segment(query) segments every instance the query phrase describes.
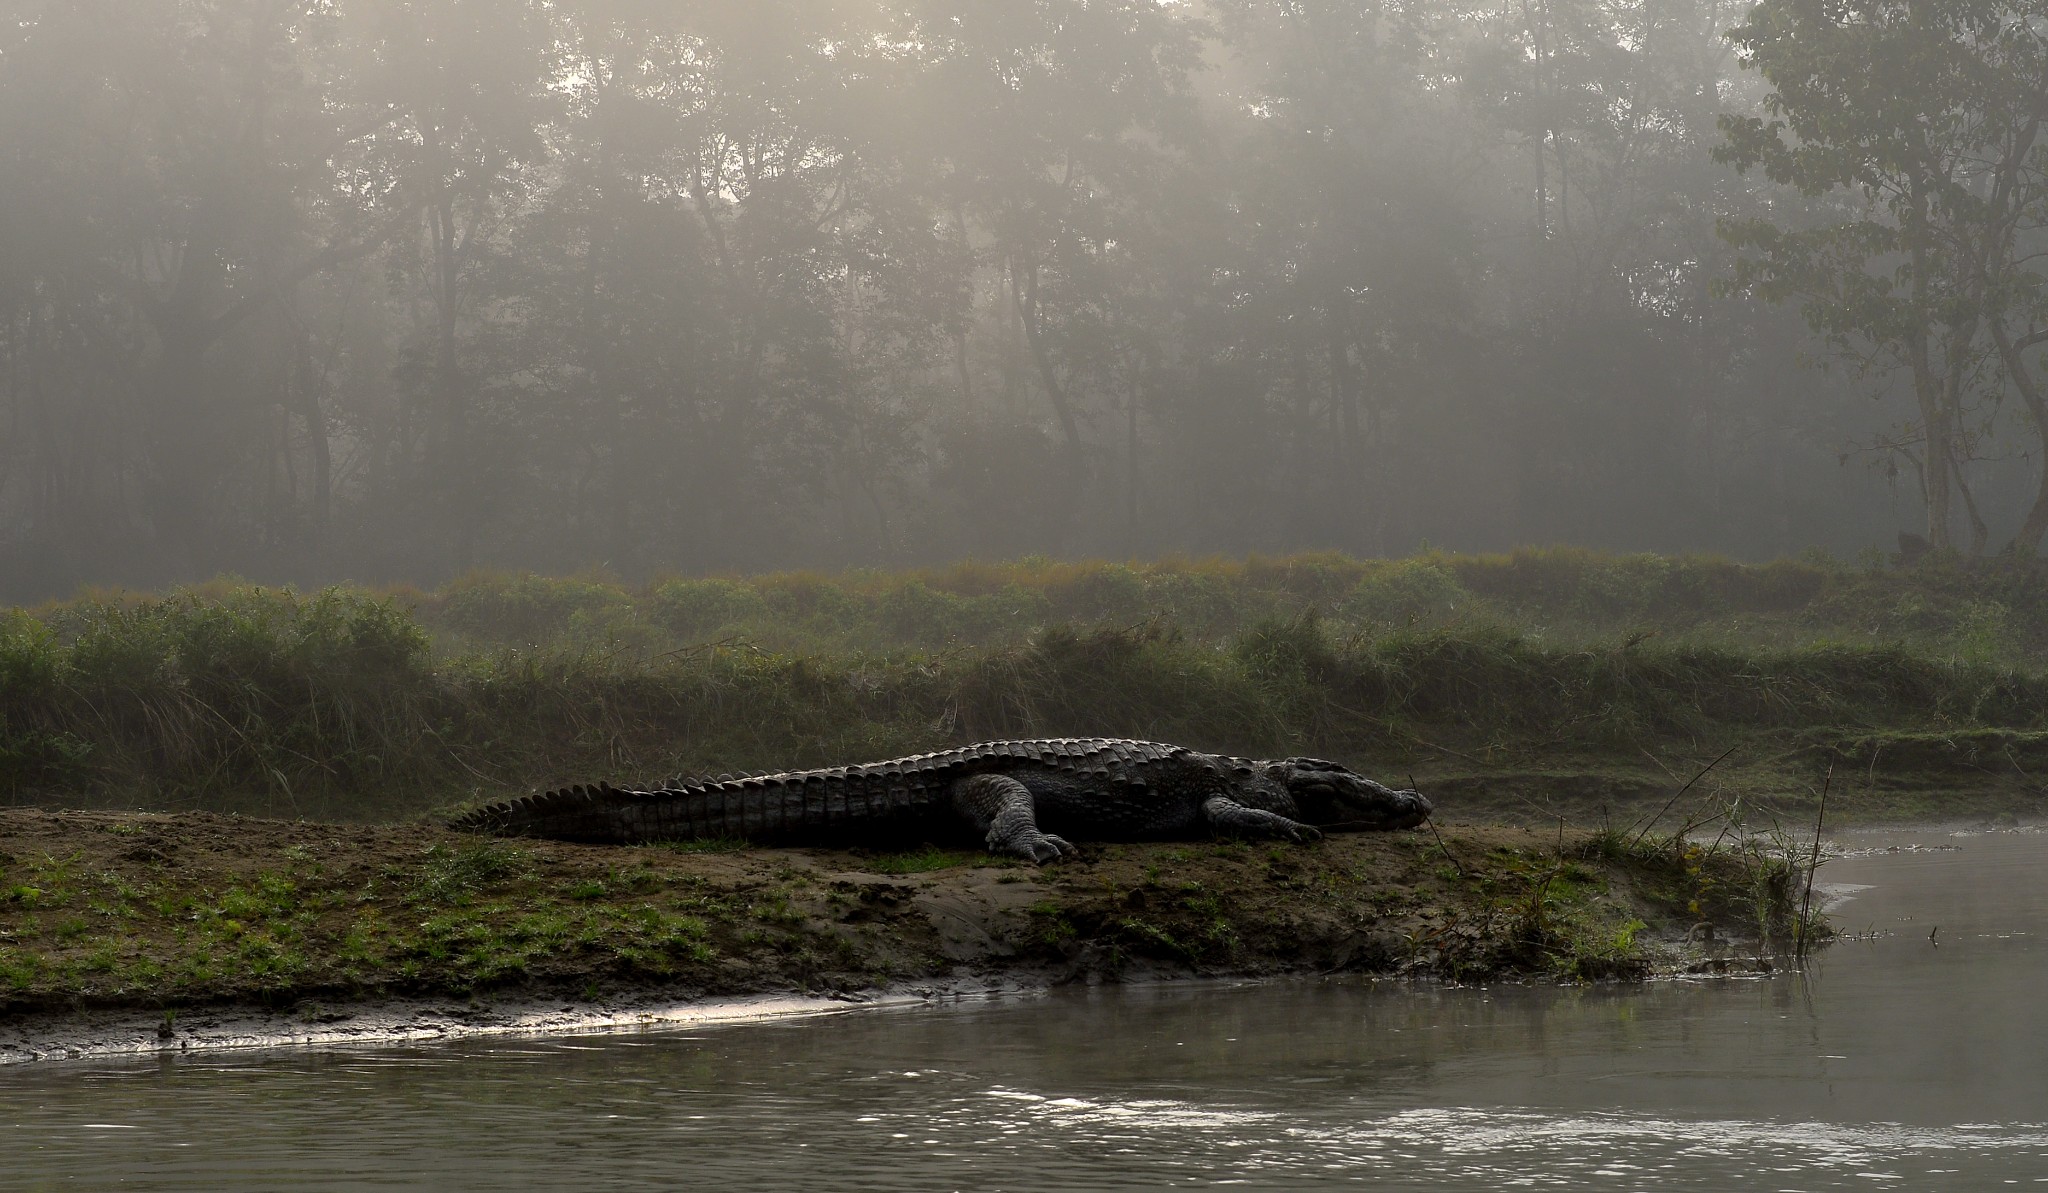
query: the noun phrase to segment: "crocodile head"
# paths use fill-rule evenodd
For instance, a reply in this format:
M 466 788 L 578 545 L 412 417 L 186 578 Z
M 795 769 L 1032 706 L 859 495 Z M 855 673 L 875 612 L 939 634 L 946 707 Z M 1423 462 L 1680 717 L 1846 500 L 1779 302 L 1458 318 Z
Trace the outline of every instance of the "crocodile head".
M 1421 824 L 1434 811 L 1431 801 L 1414 790 L 1393 790 L 1332 761 L 1298 757 L 1269 764 L 1269 776 L 1285 785 L 1306 823 L 1337 831 L 1406 829 Z

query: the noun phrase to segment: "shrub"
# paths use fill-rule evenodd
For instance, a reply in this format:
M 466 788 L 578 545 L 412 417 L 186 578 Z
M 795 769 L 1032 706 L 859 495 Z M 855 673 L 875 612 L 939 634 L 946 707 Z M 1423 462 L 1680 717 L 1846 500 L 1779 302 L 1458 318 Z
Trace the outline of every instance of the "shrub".
M 65 659 L 54 632 L 42 621 L 18 610 L 0 610 L 0 700 L 23 701 L 46 698 L 55 688 L 65 669 Z
M 285 638 L 289 631 L 278 626 L 285 611 L 279 594 L 259 587 L 218 602 L 189 597 L 174 598 L 160 606 L 175 668 L 187 682 L 212 688 L 275 691 L 287 686 L 290 675 Z
M 175 644 L 164 601 L 128 607 L 95 602 L 66 612 L 64 619 L 72 629 L 71 669 L 78 682 L 89 686 L 139 692 L 155 690 L 170 679 Z
M 1430 559 L 1397 562 L 1359 581 L 1340 606 L 1340 614 L 1357 620 L 1397 625 L 1418 622 L 1436 625 L 1470 611 L 1475 598 L 1446 567 Z
M 450 626 L 479 639 L 534 645 L 566 630 L 574 613 L 591 614 L 632 603 L 628 594 L 614 583 L 584 578 L 555 579 L 526 574 L 514 576 L 475 573 L 453 582 L 444 593 L 442 617 Z
M 771 613 L 794 620 L 827 619 L 858 619 L 864 612 L 864 603 L 841 586 L 813 573 L 787 573 L 760 578 L 754 583 Z
M 1017 640 L 1046 623 L 1051 603 L 1043 595 L 1012 584 L 983 596 L 963 596 L 932 589 L 920 580 L 913 580 L 883 594 L 875 603 L 875 620 L 896 641 L 917 644 Z
M 294 665 L 305 673 L 321 672 L 331 677 L 378 680 L 407 676 L 425 665 L 429 643 L 427 634 L 413 617 L 393 602 L 338 588 L 329 588 L 297 610 L 286 647 Z
M 768 616 L 769 606 L 759 591 L 748 585 L 724 579 L 675 579 L 655 586 L 648 603 L 648 616 L 651 621 L 685 638 L 698 639 L 714 637 L 722 629 L 747 620 Z
M 1110 620 L 1139 620 L 1149 613 L 1145 581 L 1136 571 L 1124 565 L 1102 565 L 1087 569 L 1064 584 L 1049 587 L 1046 593 L 1053 616 L 1067 620 L 1089 621 Z
M 1270 608 L 1271 599 L 1259 600 L 1260 596 L 1212 568 L 1200 571 L 1176 570 L 1155 571 L 1145 578 L 1145 598 L 1147 606 L 1157 615 L 1170 618 L 1181 624 L 1214 632 L 1232 630 L 1247 617 L 1269 616 L 1278 611 Z

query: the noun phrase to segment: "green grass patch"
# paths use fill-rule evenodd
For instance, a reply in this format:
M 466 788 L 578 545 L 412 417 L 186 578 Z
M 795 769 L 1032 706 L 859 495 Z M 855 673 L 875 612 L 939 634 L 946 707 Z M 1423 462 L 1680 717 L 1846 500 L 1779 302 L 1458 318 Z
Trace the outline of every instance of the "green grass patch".
M 928 846 L 915 851 L 879 855 L 866 861 L 865 868 L 876 873 L 895 875 L 927 873 L 968 866 L 1003 864 L 1007 859 L 992 858 L 987 852 L 947 849 Z
M 754 848 L 753 844 L 740 838 L 726 837 L 710 837 L 700 839 L 658 842 L 659 847 L 668 851 L 683 854 L 714 853 L 727 853 Z
M 490 890 L 523 873 L 529 864 L 529 851 L 502 842 L 480 841 L 475 843 L 452 848 L 441 844 L 432 845 L 422 853 L 422 862 L 416 872 L 402 875 L 409 884 L 409 898 L 418 903 L 447 906 L 464 904 L 478 894 Z

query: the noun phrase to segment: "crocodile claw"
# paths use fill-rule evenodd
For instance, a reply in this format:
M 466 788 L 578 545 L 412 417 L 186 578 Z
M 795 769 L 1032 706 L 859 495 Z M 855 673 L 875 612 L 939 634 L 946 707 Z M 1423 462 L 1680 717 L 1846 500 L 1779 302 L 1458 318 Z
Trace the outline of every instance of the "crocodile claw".
M 1001 844 L 1001 851 L 1009 853 L 1038 865 L 1064 860 L 1078 855 L 1078 850 L 1070 843 L 1056 835 L 1033 831 Z

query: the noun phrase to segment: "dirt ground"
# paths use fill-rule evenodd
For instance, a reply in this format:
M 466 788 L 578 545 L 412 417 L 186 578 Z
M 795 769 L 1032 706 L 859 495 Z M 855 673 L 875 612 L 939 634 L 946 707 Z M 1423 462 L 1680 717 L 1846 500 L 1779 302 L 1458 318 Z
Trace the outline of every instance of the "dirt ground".
M 1573 980 L 1640 976 L 1657 969 L 1751 970 L 1785 945 L 1787 872 L 1761 855 L 1706 851 L 1677 842 L 1495 826 L 1335 836 L 1311 846 L 1226 841 L 1083 846 L 1081 859 L 1041 869 L 976 853 L 926 847 L 910 852 L 592 846 L 479 838 L 424 824 L 340 825 L 188 814 L 0 810 L 0 1052 L 53 1018 L 91 1013 L 154 1017 L 167 1044 L 224 1007 L 250 1007 L 305 1023 L 356 1016 L 372 1003 L 459 1004 L 453 1017 L 559 1005 L 561 1013 L 792 994 L 854 999 L 1040 986 L 1062 982 L 1354 972 L 1471 980 L 1517 975 Z

